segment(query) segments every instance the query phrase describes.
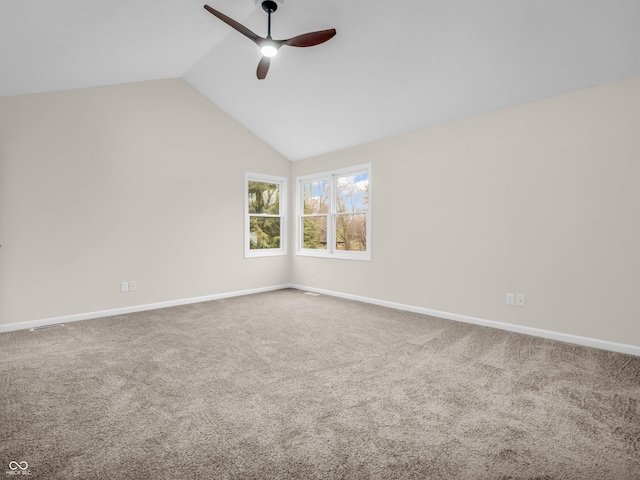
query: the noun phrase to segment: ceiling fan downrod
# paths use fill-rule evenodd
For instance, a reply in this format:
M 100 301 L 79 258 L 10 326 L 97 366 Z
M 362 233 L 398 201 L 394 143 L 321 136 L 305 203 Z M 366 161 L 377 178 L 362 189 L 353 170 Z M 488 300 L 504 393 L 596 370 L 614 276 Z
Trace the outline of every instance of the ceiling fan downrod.
M 262 2 L 262 7 L 264 11 L 268 14 L 268 33 L 267 38 L 271 38 L 271 14 L 275 12 L 277 9 L 277 3 L 274 1 L 270 0 L 266 0 Z

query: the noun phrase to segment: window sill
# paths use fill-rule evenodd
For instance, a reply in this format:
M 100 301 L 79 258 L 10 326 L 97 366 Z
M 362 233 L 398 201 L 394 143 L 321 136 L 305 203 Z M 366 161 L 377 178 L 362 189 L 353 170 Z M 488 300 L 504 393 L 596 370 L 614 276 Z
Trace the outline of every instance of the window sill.
M 304 256 L 335 259 L 350 260 L 367 261 L 371 261 L 371 256 L 370 252 L 339 252 L 329 253 L 321 251 L 305 250 L 296 251 L 296 255 L 300 256 Z
M 276 256 L 287 256 L 287 252 L 280 250 L 273 251 L 265 250 L 253 250 L 245 253 L 244 257 L 247 258 L 273 257 Z

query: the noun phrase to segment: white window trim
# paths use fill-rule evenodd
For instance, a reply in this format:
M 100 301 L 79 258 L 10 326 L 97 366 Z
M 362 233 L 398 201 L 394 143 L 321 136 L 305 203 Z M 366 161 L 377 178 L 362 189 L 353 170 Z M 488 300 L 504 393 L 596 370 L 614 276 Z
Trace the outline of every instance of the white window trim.
M 287 255 L 287 236 L 288 228 L 286 212 L 288 207 L 287 198 L 287 179 L 283 177 L 246 172 L 244 182 L 244 213 L 244 254 L 245 258 L 249 258 Z M 264 215 L 267 216 L 279 216 L 281 219 L 281 225 L 280 248 L 276 249 L 250 249 L 250 222 L 248 185 L 249 181 L 254 181 L 280 184 L 280 192 L 279 201 L 280 215 Z
M 372 172 L 371 163 L 362 165 L 301 176 L 296 178 L 296 236 L 296 255 L 305 256 L 329 258 L 371 261 L 371 219 L 372 197 Z M 335 249 L 334 219 L 336 215 L 335 208 L 335 177 L 338 177 L 367 172 L 369 184 L 368 198 L 369 204 L 366 215 L 367 252 L 341 251 Z M 312 180 L 328 180 L 330 185 L 331 205 L 331 211 L 327 215 L 327 231 L 328 241 L 326 250 L 308 249 L 303 248 L 303 224 L 302 219 L 303 213 L 302 184 Z

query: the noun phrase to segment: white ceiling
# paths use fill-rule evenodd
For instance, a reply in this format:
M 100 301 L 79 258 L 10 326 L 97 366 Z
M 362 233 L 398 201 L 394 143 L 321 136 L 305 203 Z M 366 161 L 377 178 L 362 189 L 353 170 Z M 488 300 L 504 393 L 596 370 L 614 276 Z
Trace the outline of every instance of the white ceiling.
M 7 96 L 165 78 L 181 77 L 290 160 L 296 160 L 468 117 L 640 75 L 640 0 L 314 0 L 286 0 L 272 17 L 272 35 L 279 39 L 334 27 L 338 33 L 330 42 L 311 48 L 282 47 L 264 81 L 257 80 L 255 72 L 260 56 L 257 46 L 203 9 L 204 1 L 261 35 L 266 35 L 267 15 L 251 0 L 0 0 L 0 96 Z

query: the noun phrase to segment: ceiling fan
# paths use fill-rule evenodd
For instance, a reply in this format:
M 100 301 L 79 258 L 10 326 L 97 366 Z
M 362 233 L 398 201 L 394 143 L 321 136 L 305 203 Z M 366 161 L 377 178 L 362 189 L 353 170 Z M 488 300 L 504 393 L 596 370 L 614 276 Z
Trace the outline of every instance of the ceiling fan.
M 269 69 L 271 57 L 275 56 L 281 46 L 285 45 L 297 47 L 308 47 L 321 44 L 332 38 L 336 33 L 336 29 L 330 29 L 302 34 L 286 40 L 274 40 L 271 36 L 271 14 L 277 10 L 277 5 L 275 1 L 269 0 L 262 1 L 262 8 L 268 15 L 268 33 L 266 38 L 259 36 L 244 26 L 227 16 L 207 5 L 203 5 L 205 9 L 247 37 L 259 46 L 263 56 L 258 65 L 257 70 L 257 75 L 258 79 L 264 79 Z

